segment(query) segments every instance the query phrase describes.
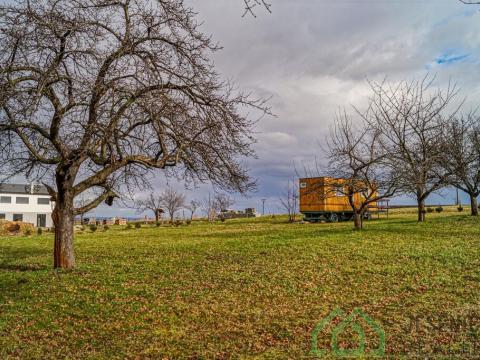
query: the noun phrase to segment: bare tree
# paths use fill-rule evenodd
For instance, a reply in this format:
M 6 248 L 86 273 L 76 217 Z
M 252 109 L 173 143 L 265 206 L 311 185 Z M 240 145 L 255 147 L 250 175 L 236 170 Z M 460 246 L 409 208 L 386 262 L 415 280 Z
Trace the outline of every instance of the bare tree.
M 236 202 L 226 194 L 218 193 L 214 195 L 213 205 L 214 207 L 219 214 L 221 220 L 223 221 L 225 218 L 225 212 Z
M 471 216 L 478 216 L 478 207 L 477 198 L 480 194 L 480 120 L 474 112 L 458 118 L 445 125 L 444 138 L 444 147 L 445 151 L 444 156 L 440 159 L 441 165 L 449 175 L 449 183 L 468 194 L 470 198 L 471 210 Z
M 186 208 L 190 211 L 190 220 L 193 220 L 194 215 L 196 211 L 200 208 L 201 204 L 199 201 L 195 200 L 191 200 L 187 206 L 186 204 Z
M 445 150 L 442 145 L 442 130 L 444 125 L 454 118 L 461 105 L 449 111 L 448 108 L 457 94 L 457 87 L 449 85 L 444 91 L 438 89 L 434 90 L 427 77 L 420 81 L 404 82 L 396 84 L 370 82 L 370 85 L 373 93 L 368 111 L 361 114 L 370 126 L 381 133 L 390 157 L 391 165 L 401 177 L 405 190 L 416 197 L 418 208 L 418 221 L 425 222 L 425 202 L 429 195 L 447 185 L 447 175 L 438 165 L 440 160 L 445 154 Z
M 170 187 L 168 187 L 160 194 L 159 199 L 162 206 L 167 212 L 169 216 L 171 222 L 173 222 L 174 218 L 176 212 L 185 206 L 185 195 L 181 193 Z
M 225 194 L 220 193 L 216 193 L 214 199 L 214 205 L 218 211 L 223 212 L 229 209 L 235 202 L 232 198 Z
M 54 268 L 72 268 L 75 264 L 73 245 L 73 225 L 75 215 L 91 210 L 104 201 L 110 206 L 117 195 L 134 186 L 145 186 L 152 169 L 161 169 L 180 178 L 203 182 L 210 181 L 224 189 L 246 192 L 254 186 L 242 164 L 241 158 L 253 155 L 251 131 L 253 124 L 239 109 L 244 106 L 268 113 L 264 100 L 251 100 L 248 96 L 236 93 L 228 83 L 221 82 L 209 58 L 219 47 L 200 31 L 194 11 L 175 0 L 127 0 L 107 2 L 103 0 L 21 0 L 15 5 L 5 5 L 0 8 L 1 31 L 0 36 L 0 166 L 4 180 L 20 173 L 31 179 L 41 179 L 48 188 L 55 205 L 53 216 L 55 227 Z M 92 188 L 101 190 L 101 194 L 83 207 L 75 208 L 73 199 Z
M 281 195 L 279 201 L 282 208 L 287 212 L 288 218 L 290 222 L 294 222 L 295 220 L 298 208 L 298 203 L 299 197 L 298 188 L 295 180 L 291 178 L 287 183 L 285 191 Z
M 207 197 L 203 200 L 202 205 L 203 210 L 206 215 L 209 222 L 211 222 L 215 220 L 217 211 L 216 210 L 214 199 L 211 195 L 210 192 Z
M 251 16 L 256 17 L 254 10 L 257 7 L 262 7 L 266 9 L 270 14 L 271 12 L 271 4 L 265 0 L 243 0 L 245 5 L 245 10 L 243 16 L 243 17 L 248 14 L 253 15 Z
M 356 229 L 362 229 L 364 215 L 370 206 L 378 206 L 378 202 L 397 194 L 401 186 L 401 178 L 389 160 L 390 154 L 384 145 L 381 132 L 377 129 L 373 128 L 366 122 L 360 120 L 355 127 L 344 111 L 337 119 L 327 141 L 328 147 L 327 151 L 328 167 L 327 173 L 332 179 L 324 196 L 342 195 L 347 197 L 354 214 L 354 225 Z
M 161 219 L 161 215 L 164 211 L 163 209 L 162 196 L 152 193 L 150 193 L 147 197 L 135 200 L 134 205 L 138 213 L 143 213 L 149 211 L 153 212 L 157 222 Z

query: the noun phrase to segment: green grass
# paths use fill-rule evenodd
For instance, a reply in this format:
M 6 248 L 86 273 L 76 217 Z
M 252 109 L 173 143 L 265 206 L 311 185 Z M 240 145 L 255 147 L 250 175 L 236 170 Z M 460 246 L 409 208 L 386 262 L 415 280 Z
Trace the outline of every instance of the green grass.
M 43 359 L 56 358 L 245 359 L 309 359 L 311 333 L 316 324 L 338 306 L 348 313 L 357 306 L 381 324 L 386 334 L 386 353 L 392 358 L 421 356 L 423 352 L 430 358 L 467 358 L 467 353 L 477 351 L 471 358 L 480 358 L 480 220 L 469 217 L 467 208 L 460 214 L 452 210 L 439 214 L 428 214 L 428 223 L 416 224 L 414 213 L 401 209 L 388 220 L 367 222 L 364 232 L 353 231 L 351 223 L 327 224 L 287 224 L 284 218 L 237 220 L 214 224 L 199 223 L 178 228 L 156 227 L 126 230 L 115 226 L 104 232 L 77 234 L 75 243 L 78 269 L 56 275 L 51 271 L 53 235 L 0 238 L 0 358 Z M 331 326 L 319 338 L 320 347 L 328 350 Z M 478 340 L 475 351 L 470 347 L 474 338 Z M 463 321 L 463 326 L 453 326 L 451 321 Z M 354 339 L 342 339 L 343 344 L 351 344 Z M 376 340 L 369 340 L 367 345 L 374 348 Z

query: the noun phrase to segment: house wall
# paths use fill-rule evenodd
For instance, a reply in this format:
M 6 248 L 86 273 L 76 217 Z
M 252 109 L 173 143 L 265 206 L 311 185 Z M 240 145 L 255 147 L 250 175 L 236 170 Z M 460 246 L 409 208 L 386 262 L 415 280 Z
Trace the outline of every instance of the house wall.
M 48 204 L 38 204 L 38 198 L 49 198 L 49 195 L 16 194 L 4 193 L 0 193 L 0 196 L 6 196 L 11 197 L 11 203 L 0 203 L 0 214 L 4 214 L 6 220 L 13 221 L 13 214 L 23 214 L 23 222 L 30 223 L 36 226 L 37 224 L 37 214 L 46 214 L 46 227 L 53 227 L 52 214 L 53 205 L 52 201 Z M 16 197 L 29 197 L 29 204 L 16 204 Z

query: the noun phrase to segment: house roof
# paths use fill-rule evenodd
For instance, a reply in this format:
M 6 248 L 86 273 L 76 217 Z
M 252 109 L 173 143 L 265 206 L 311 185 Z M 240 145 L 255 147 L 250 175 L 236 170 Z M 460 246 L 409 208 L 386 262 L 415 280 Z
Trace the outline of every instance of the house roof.
M 0 193 L 5 194 L 22 194 L 43 195 L 49 195 L 47 189 L 44 185 L 34 184 L 0 184 Z

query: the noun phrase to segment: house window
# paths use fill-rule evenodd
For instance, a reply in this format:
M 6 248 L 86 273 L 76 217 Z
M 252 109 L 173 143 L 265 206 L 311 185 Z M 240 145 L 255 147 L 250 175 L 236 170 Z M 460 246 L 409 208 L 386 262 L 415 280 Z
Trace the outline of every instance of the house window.
M 29 204 L 29 198 L 27 197 L 16 197 L 16 204 Z
M 9 196 L 0 196 L 0 203 L 4 203 L 8 204 L 11 203 L 11 197 Z
M 22 222 L 23 222 L 23 214 L 13 214 L 13 221 Z
M 4 214 L 0 213 L 0 220 L 5 220 L 6 218 L 6 214 Z
M 300 184 L 300 188 L 306 188 L 307 187 L 307 183 L 305 182 L 301 182 Z
M 37 200 L 37 204 L 40 205 L 49 205 L 50 203 L 50 199 L 48 198 L 38 198 Z

